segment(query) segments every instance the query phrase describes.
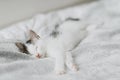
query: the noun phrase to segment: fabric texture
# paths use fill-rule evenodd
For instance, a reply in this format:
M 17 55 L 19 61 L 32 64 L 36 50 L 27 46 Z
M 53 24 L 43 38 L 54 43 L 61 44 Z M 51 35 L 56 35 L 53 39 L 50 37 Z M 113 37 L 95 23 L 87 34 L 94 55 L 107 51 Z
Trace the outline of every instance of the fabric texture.
M 1 38 L 0 47 L 0 80 L 52 80 L 120 80 L 120 17 L 119 12 L 120 10 L 115 8 L 117 2 L 117 6 L 119 6 L 120 0 L 99 0 L 101 1 L 96 1 L 94 2 L 81 5 L 74 7 L 68 8 L 63 10 L 47 13 L 49 14 L 39 14 L 33 17 L 32 19 L 28 20 L 12 25 L 7 28 L 0 31 L 0 40 Z M 79 19 L 91 25 L 88 26 L 89 29 L 89 33 L 85 39 L 72 51 L 73 56 L 80 69 L 78 72 L 73 72 L 68 69 L 66 74 L 60 76 L 53 73 L 54 65 L 54 60 L 50 58 L 38 59 L 31 58 L 30 56 L 21 53 L 17 51 L 17 49 L 14 44 L 15 40 L 25 41 L 28 35 L 27 32 L 29 29 L 33 29 L 35 31 L 40 35 L 43 37 L 50 33 L 46 31 L 52 31 L 44 28 L 46 27 L 44 26 L 51 27 L 48 29 L 50 29 L 57 24 L 59 24 L 63 21 L 68 17 L 81 18 Z

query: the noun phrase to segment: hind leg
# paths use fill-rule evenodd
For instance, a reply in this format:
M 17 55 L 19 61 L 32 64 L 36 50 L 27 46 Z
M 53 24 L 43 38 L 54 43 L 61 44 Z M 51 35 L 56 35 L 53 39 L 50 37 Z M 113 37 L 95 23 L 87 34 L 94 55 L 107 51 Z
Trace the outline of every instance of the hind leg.
M 78 67 L 75 63 L 73 58 L 71 52 L 66 52 L 66 66 L 73 71 L 78 71 Z

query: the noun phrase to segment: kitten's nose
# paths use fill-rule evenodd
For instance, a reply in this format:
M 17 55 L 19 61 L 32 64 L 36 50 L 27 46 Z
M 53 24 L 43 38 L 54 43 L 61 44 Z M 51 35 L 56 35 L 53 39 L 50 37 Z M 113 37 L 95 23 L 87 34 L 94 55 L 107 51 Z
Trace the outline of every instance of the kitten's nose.
M 41 58 L 41 55 L 39 53 L 35 56 L 38 58 Z

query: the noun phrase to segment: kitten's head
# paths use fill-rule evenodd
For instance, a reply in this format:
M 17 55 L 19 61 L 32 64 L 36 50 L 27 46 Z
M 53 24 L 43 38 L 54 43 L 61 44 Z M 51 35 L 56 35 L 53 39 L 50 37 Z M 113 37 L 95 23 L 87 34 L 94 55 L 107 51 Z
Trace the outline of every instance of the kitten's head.
M 30 30 L 29 33 L 30 39 L 28 40 L 24 43 L 17 42 L 16 45 L 19 49 L 20 51 L 20 52 L 28 54 L 30 54 L 34 57 L 38 58 L 42 58 L 45 57 L 45 51 L 43 47 L 43 41 L 38 34 L 37 34 L 32 30 Z

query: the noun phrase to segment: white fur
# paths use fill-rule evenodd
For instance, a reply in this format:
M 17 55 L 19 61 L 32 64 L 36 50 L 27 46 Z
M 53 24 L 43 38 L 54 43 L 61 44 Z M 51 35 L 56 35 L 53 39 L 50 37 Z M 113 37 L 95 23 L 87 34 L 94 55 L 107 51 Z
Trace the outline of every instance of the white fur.
M 77 71 L 77 67 L 73 60 L 72 55 L 70 51 L 75 48 L 76 45 L 80 43 L 79 42 L 87 35 L 86 26 L 87 25 L 79 21 L 67 21 L 65 22 L 60 26 L 59 27 L 58 31 L 60 32 L 58 36 L 55 38 L 54 38 L 50 36 L 49 36 L 45 38 L 40 38 L 39 40 L 35 41 L 35 44 L 31 44 L 27 45 L 28 49 L 29 52 L 35 56 L 35 55 L 39 54 L 43 57 L 45 57 L 46 54 L 47 56 L 55 58 L 55 72 L 59 74 L 61 74 L 65 73 L 65 65 L 72 70 Z

